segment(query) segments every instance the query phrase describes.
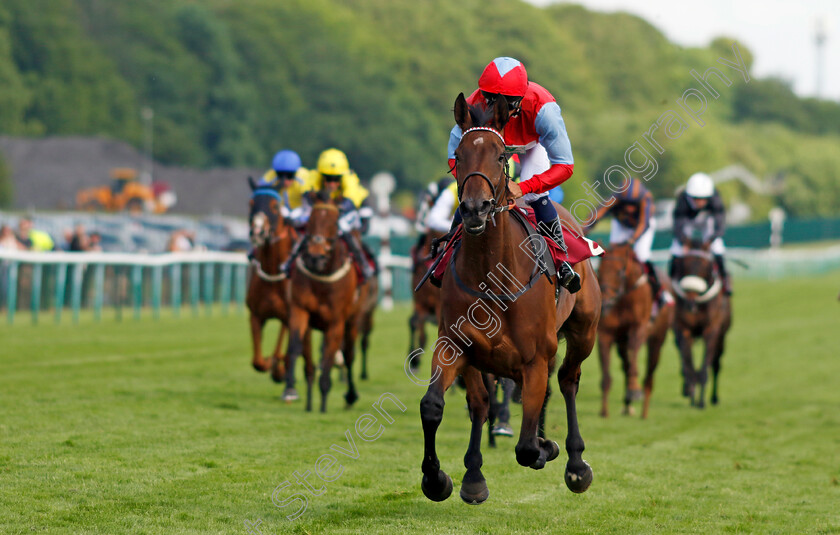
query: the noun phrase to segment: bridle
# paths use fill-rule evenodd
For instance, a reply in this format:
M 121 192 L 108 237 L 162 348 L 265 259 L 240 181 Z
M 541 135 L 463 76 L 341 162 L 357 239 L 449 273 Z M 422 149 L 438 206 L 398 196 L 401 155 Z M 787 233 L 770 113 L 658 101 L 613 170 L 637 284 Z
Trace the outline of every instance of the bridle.
M 504 185 L 500 192 L 497 192 L 497 188 L 486 174 L 476 171 L 467 174 L 464 179 L 458 186 L 457 196 L 459 203 L 462 201 L 462 193 L 469 179 L 475 176 L 482 178 L 488 185 L 493 195 L 491 202 L 493 207 L 490 213 L 493 214 L 499 213 L 510 209 L 513 203 L 507 204 L 500 206 L 500 198 L 507 189 L 510 178 L 507 172 L 507 165 L 509 156 L 506 150 L 503 153 L 504 161 L 502 167 L 502 175 L 504 178 Z M 505 145 L 504 138 L 500 132 L 492 128 L 484 126 L 470 128 L 463 132 L 462 137 L 462 142 L 467 133 L 478 131 L 487 131 L 496 135 L 501 140 L 503 148 Z M 501 176 L 498 184 L 501 184 Z
M 272 214 L 270 211 L 265 214 L 269 222 L 269 237 L 268 244 L 274 244 L 286 238 L 289 234 L 289 228 L 285 224 L 283 230 L 279 233 L 275 234 L 275 228 L 279 220 L 279 215 Z M 269 196 L 274 198 L 281 204 L 282 200 L 278 192 L 272 188 L 258 188 L 252 193 L 251 197 L 252 201 L 256 196 Z M 252 213 L 248 220 L 252 220 L 255 214 Z
M 267 218 L 269 223 L 268 240 L 259 246 L 272 245 L 289 237 L 290 232 L 289 227 L 284 225 L 283 230 L 279 233 L 275 234 L 275 228 L 279 220 L 279 215 L 275 215 L 269 212 L 263 212 Z M 263 269 L 261 261 L 254 258 L 251 262 L 258 277 L 267 282 L 279 282 L 286 279 L 286 274 L 282 271 L 276 274 L 272 274 L 268 273 Z M 251 200 L 258 196 L 269 196 L 274 198 L 281 204 L 282 200 L 278 192 L 272 188 L 258 188 L 252 193 Z M 249 217 L 249 221 L 252 221 L 255 215 L 253 212 Z
M 711 283 L 705 278 L 698 275 L 686 274 L 681 276 L 672 287 L 678 299 L 686 302 L 690 305 L 704 304 L 710 301 L 719 294 L 722 287 L 721 277 L 714 268 L 714 259 L 712 254 L 707 251 L 699 249 L 692 249 L 683 254 L 681 258 L 691 257 L 700 258 L 712 263 L 711 276 Z M 689 299 L 681 285 L 684 280 L 688 283 L 702 282 L 705 285 L 706 289 L 696 297 L 692 299 Z

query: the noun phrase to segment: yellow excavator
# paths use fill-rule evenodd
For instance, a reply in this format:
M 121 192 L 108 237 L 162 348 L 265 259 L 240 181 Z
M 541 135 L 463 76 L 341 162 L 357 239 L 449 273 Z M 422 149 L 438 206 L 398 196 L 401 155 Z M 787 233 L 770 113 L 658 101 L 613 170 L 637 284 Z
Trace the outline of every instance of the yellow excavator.
M 110 172 L 111 182 L 110 186 L 102 186 L 80 190 L 76 196 L 76 205 L 78 209 L 88 211 L 128 211 L 132 213 L 148 212 L 163 213 L 170 209 L 175 203 L 175 194 L 168 185 L 158 182 L 148 186 L 139 181 L 137 170 L 132 168 L 113 168 Z

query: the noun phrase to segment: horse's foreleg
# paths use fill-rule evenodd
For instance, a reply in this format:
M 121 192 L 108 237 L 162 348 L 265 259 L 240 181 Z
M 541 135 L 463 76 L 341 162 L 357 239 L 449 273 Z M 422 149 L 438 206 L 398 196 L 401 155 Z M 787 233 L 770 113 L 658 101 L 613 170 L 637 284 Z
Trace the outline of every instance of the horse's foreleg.
M 282 352 L 283 343 L 287 336 L 288 332 L 288 328 L 287 323 L 281 321 L 281 326 L 272 356 L 272 368 L 278 365 L 281 361 L 285 367 L 285 356 Z M 281 372 L 277 375 L 281 376 L 285 374 Z
M 420 410 L 424 436 L 424 456 L 421 467 L 423 474 L 421 488 L 425 496 L 431 500 L 438 502 L 447 499 L 451 494 L 453 487 L 451 478 L 441 469 L 435 446 L 436 432 L 442 420 L 444 405 L 444 393 L 451 385 L 463 365 L 463 357 L 457 359 L 453 362 L 448 360 L 448 355 L 441 355 L 445 350 L 436 346 L 432 359 L 431 371 L 431 381 L 427 390 L 420 403 Z
M 351 321 L 345 327 L 343 339 L 343 350 L 342 350 L 347 371 L 347 384 L 348 388 L 344 398 L 349 408 L 357 401 L 358 397 L 353 380 L 353 374 L 352 370 L 355 357 L 355 344 L 358 331 L 354 323 Z
M 417 347 L 415 342 L 417 334 L 416 326 L 415 325 L 417 314 L 416 309 L 409 318 L 408 322 L 410 335 L 409 338 L 409 348 L 408 353 L 411 354 Z
M 695 374 L 692 359 L 692 346 L 693 340 L 689 331 L 679 327 L 675 327 L 674 330 L 677 347 L 680 353 L 682 366 L 681 368 L 684 381 L 682 395 L 690 399 L 692 405 L 694 404 Z
M 485 479 L 480 469 L 483 463 L 483 459 L 480 450 L 482 430 L 484 423 L 488 418 L 489 406 L 489 395 L 482 374 L 476 369 L 472 367 L 467 367 L 463 374 L 467 389 L 467 399 L 471 421 L 471 431 L 468 449 L 464 458 L 464 464 L 467 470 L 463 479 L 460 494 L 461 498 L 468 504 L 480 504 L 488 498 L 489 492 Z
M 626 380 L 625 403 L 625 414 L 632 415 L 633 411 L 631 403 L 642 398 L 642 390 L 639 381 L 639 376 L 638 355 L 646 336 L 646 323 L 645 323 L 630 330 L 622 350 L 624 354 L 623 359 L 625 367 Z
M 370 333 L 372 329 L 372 317 L 366 317 L 366 318 L 361 330 L 361 339 L 360 344 L 362 360 L 360 378 L 363 380 L 368 380 L 367 361 Z
M 585 447 L 579 428 L 576 410 L 576 396 L 579 386 L 581 371 L 581 364 L 588 356 L 592 349 L 595 339 L 594 326 L 590 324 L 585 324 L 578 329 L 572 330 L 565 330 L 566 340 L 566 353 L 562 364 L 558 372 L 558 380 L 561 392 L 565 401 L 567 417 L 567 428 L 566 449 L 568 456 L 564 480 L 567 486 L 572 492 L 581 493 L 588 489 L 593 479 L 592 468 L 581 458 Z
M 296 307 L 291 310 L 289 322 L 290 339 L 287 353 L 286 384 L 286 388 L 283 396 L 285 401 L 290 402 L 298 399 L 298 395 L 295 387 L 295 368 L 296 360 L 301 353 L 303 348 L 303 341 L 308 331 L 309 314 L 303 309 Z M 273 376 L 276 382 L 278 377 Z
M 487 419 L 488 429 L 488 445 L 491 449 L 496 447 L 495 435 L 493 433 L 493 427 L 496 421 L 498 413 L 499 405 L 497 401 L 497 383 L 495 377 L 490 374 L 481 374 L 482 379 L 484 386 L 488 393 L 488 397 L 489 403 Z
M 721 366 L 722 355 L 724 351 L 725 339 L 725 332 L 722 331 L 719 336 L 716 353 L 712 361 L 713 383 L 712 389 L 711 402 L 713 405 L 717 405 L 719 400 L 718 395 L 718 378 Z
M 319 386 L 321 394 L 321 412 L 326 413 L 327 400 L 328 394 L 331 388 L 331 378 L 330 376 L 336 353 L 341 347 L 344 336 L 344 322 L 338 321 L 331 325 L 325 330 L 322 347 L 321 371 L 319 381 Z M 352 385 L 352 378 L 348 377 L 348 383 Z
M 312 407 L 312 396 L 315 373 L 315 367 L 312 355 L 311 338 L 312 329 L 307 329 L 304 336 L 303 341 L 302 353 L 304 358 L 305 366 L 305 373 L 307 384 L 306 411 L 311 413 Z
M 602 403 L 600 415 L 605 418 L 609 415 L 608 403 L 609 393 L 611 386 L 610 364 L 611 348 L 614 338 L 611 333 L 598 332 L 598 343 L 599 357 L 602 377 L 601 380 Z
M 647 342 L 647 362 L 646 373 L 644 383 L 644 397 L 642 417 L 644 419 L 648 418 L 650 401 L 654 384 L 654 375 L 660 358 L 662 346 L 667 333 L 667 326 L 650 332 Z M 664 310 L 661 314 L 665 314 Z
M 705 390 L 708 379 L 708 369 L 717 354 L 718 343 L 719 339 L 719 330 L 715 329 L 711 329 L 704 333 L 704 344 L 705 348 L 702 365 L 698 375 L 698 381 L 700 385 L 700 393 L 699 400 L 697 404 L 698 408 L 705 408 Z
M 559 453 L 559 448 L 554 452 L 554 443 L 537 437 L 541 411 L 542 412 L 545 400 L 548 380 L 548 371 L 545 361 L 538 358 L 530 365 L 523 370 L 522 400 L 523 410 L 523 417 L 519 440 L 515 448 L 517 462 L 523 466 L 528 466 L 535 469 L 542 469 L 553 453 Z
M 260 372 L 268 371 L 270 364 L 263 358 L 261 349 L 262 331 L 265 321 L 260 318 L 253 313 L 250 313 L 250 322 L 252 341 L 253 352 L 252 357 L 252 365 L 254 369 Z

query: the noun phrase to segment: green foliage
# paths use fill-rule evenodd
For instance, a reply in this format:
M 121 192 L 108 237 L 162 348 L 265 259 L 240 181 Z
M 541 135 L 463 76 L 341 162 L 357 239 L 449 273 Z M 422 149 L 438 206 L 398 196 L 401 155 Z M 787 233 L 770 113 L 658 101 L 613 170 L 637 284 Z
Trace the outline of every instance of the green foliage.
M 494 56 L 511 55 L 524 61 L 533 80 L 551 90 L 563 110 L 575 154 L 576 175 L 566 186 L 570 201 L 583 193 L 581 180 L 597 180 L 610 165 L 622 162 L 625 150 L 640 138 L 666 109 L 678 109 L 676 101 L 687 88 L 698 86 L 690 72 L 716 67 L 730 77 L 731 85 L 712 79 L 721 97 L 709 100 L 703 130 L 694 127 L 657 158 L 661 168 L 652 187 L 656 195 L 668 195 L 693 172 L 739 162 L 760 175 L 786 174 L 790 181 L 825 181 L 840 162 L 838 151 L 825 151 L 818 166 L 779 157 L 761 148 L 781 124 L 789 144 L 782 149 L 791 154 L 808 154 L 802 134 L 840 135 L 840 104 L 798 97 L 782 81 L 751 79 L 749 83 L 716 59 L 732 59 L 733 39 L 720 37 L 704 48 L 683 48 L 668 41 L 657 28 L 632 14 L 592 12 L 575 5 L 554 5 L 542 8 L 517 0 L 394 2 L 390 0 L 206 0 L 108 2 L 100 0 L 6 0 L 0 7 L 0 132 L 18 135 L 102 134 L 141 143 L 140 109 L 154 108 L 155 157 L 163 162 L 199 166 L 264 166 L 275 151 L 286 146 L 298 151 L 310 167 L 323 149 L 333 145 L 347 152 L 352 165 L 364 179 L 384 168 L 393 172 L 402 188 L 415 189 L 444 172 L 452 103 L 459 92 L 471 93 L 483 66 Z M 803 186 L 785 206 L 807 212 L 830 201 Z M 739 43 L 740 54 L 747 66 L 753 65 L 752 52 Z
M 10 170 L 1 154 L 0 157 L 0 208 L 10 208 L 13 200 L 13 187 Z

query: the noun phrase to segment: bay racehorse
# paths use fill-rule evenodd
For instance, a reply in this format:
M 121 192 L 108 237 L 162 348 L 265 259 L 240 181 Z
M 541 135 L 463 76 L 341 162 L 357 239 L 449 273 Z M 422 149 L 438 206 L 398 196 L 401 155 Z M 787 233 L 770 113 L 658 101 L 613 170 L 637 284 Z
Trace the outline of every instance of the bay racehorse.
M 321 412 L 326 412 L 327 396 L 331 387 L 331 372 L 337 352 L 341 349 L 347 371 L 347 391 L 344 399 L 351 406 L 358 398 L 354 383 L 352 370 L 355 352 L 355 343 L 361 327 L 367 335 L 372 327 L 372 315 L 377 296 L 377 282 L 374 277 L 362 285 L 350 256 L 348 248 L 339 235 L 338 223 L 339 211 L 336 204 L 324 200 L 313 204 L 301 251 L 291 275 L 292 293 L 289 318 L 290 338 L 284 398 L 288 400 L 297 399 L 294 372 L 296 358 L 300 355 L 305 334 L 310 327 L 324 332 L 319 383 L 321 395 Z M 305 373 L 307 384 L 306 410 L 310 412 L 315 368 L 311 358 L 305 360 Z
M 675 257 L 673 267 L 674 279 L 673 288 L 676 295 L 676 314 L 673 327 L 682 362 L 683 386 L 683 395 L 690 398 L 692 405 L 702 409 L 705 405 L 705 389 L 708 378 L 708 367 L 712 367 L 713 381 L 711 404 L 718 404 L 718 379 L 726 335 L 732 320 L 730 297 L 722 291 L 723 281 L 707 245 L 693 242 L 690 249 L 681 257 Z M 692 357 L 692 344 L 696 338 L 703 338 L 705 347 L 700 368 L 695 370 Z M 695 396 L 695 386 L 700 384 L 699 396 Z
M 652 316 L 654 297 L 642 264 L 637 259 L 630 243 L 614 244 L 600 262 L 598 277 L 602 298 L 602 309 L 598 329 L 598 344 L 602 375 L 601 385 L 602 395 L 601 417 L 608 417 L 608 397 L 611 384 L 610 365 L 611 347 L 616 344 L 625 378 L 624 414 L 632 414 L 631 402 L 644 397 L 642 418 L 648 417 L 655 372 L 659 361 L 661 350 L 674 316 L 674 307 L 669 304 L 661 307 Z M 638 355 L 641 347 L 647 343 L 647 366 L 644 381 L 644 394 L 639 381 Z M 658 276 L 664 292 L 671 288 L 667 279 L 661 272 Z
M 600 291 L 589 261 L 580 262 L 574 267 L 581 277 L 582 290 L 573 295 L 559 288 L 540 271 L 538 260 L 527 251 L 532 238 L 540 239 L 507 213 L 506 149 L 502 131 L 509 117 L 507 101 L 500 99 L 488 110 L 468 106 L 462 93 L 455 101 L 454 118 L 464 134 L 457 149 L 455 166 L 465 234 L 456 255 L 443 276 L 440 333 L 432 355 L 430 385 L 419 406 L 425 439 L 421 488 L 426 497 L 436 502 L 448 498 L 453 488 L 452 479 L 441 469 L 435 446 L 435 435 L 443 417 L 444 394 L 459 373 L 465 378 L 469 411 L 472 422 L 460 494 L 465 503 L 483 503 L 490 494 L 482 471 L 481 432 L 489 411 L 488 394 L 481 371 L 514 379 L 522 388 L 523 418 L 518 442 L 515 448 L 517 463 L 539 470 L 560 454 L 558 444 L 537 435 L 547 398 L 546 394 L 560 335 L 566 338 L 566 354 L 557 376 L 566 404 L 568 430 L 566 448 L 569 457 L 565 473 L 565 483 L 573 492 L 584 492 L 592 482 L 592 469 L 581 457 L 585 446 L 579 431 L 575 403 L 582 363 L 594 346 L 600 307 Z M 580 226 L 561 207 L 563 223 L 582 236 Z
M 249 232 L 252 249 L 251 273 L 246 301 L 250 314 L 250 323 L 253 349 L 252 364 L 257 371 L 265 372 L 271 367 L 281 375 L 285 377 L 282 345 L 287 333 L 289 293 L 289 282 L 279 268 L 280 264 L 287 259 L 296 236 L 294 229 L 286 223 L 281 214 L 281 197 L 277 190 L 270 186 L 258 186 L 249 176 L 249 184 L 252 190 L 249 206 Z M 265 324 L 268 319 L 276 319 L 281 321 L 280 332 L 270 361 L 262 355 L 262 334 Z

